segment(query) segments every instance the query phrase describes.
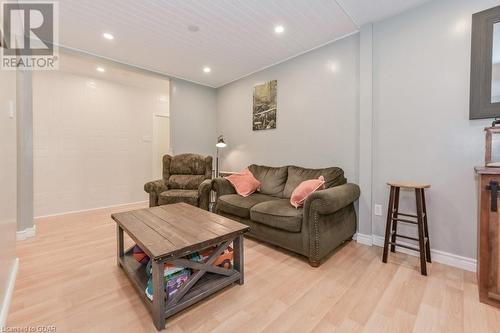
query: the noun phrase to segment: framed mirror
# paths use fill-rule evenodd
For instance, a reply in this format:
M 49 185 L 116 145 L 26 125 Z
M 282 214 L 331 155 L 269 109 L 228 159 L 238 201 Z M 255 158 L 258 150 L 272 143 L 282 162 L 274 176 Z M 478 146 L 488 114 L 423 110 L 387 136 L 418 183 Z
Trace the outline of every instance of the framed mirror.
M 500 117 L 500 6 L 477 13 L 472 16 L 472 39 L 471 62 L 470 113 L 470 119 L 474 119 L 493 118 Z

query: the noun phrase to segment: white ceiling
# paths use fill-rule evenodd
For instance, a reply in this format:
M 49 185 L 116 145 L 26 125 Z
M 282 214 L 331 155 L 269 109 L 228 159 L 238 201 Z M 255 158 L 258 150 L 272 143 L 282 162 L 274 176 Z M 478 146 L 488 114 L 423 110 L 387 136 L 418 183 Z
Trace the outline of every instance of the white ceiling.
M 390 16 L 425 2 L 428 0 L 249 0 L 59 0 L 59 25 L 60 45 L 81 50 L 117 61 L 210 86 L 217 87 L 357 31 L 360 25 Z M 279 24 L 285 26 L 285 32 L 281 35 L 274 34 L 274 26 Z M 110 32 L 116 37 L 112 42 L 102 38 L 102 32 Z M 189 32 L 189 25 L 199 26 L 199 32 Z M 205 65 L 213 70 L 208 74 L 201 71 Z
M 90 56 L 83 56 L 79 53 L 61 50 L 59 54 L 59 70 L 63 72 L 87 78 L 89 82 L 110 81 L 116 83 L 154 92 L 164 92 L 165 97 L 168 96 L 169 86 L 169 80 L 163 76 L 159 75 L 152 75 L 148 73 L 129 66 L 125 66 L 115 62 L 105 60 L 101 58 Z M 104 67 L 106 72 L 102 73 L 96 70 L 97 67 Z
M 337 1 L 351 17 L 357 25 L 361 26 L 367 23 L 376 22 L 403 12 L 421 5 L 431 0 L 337 0 Z

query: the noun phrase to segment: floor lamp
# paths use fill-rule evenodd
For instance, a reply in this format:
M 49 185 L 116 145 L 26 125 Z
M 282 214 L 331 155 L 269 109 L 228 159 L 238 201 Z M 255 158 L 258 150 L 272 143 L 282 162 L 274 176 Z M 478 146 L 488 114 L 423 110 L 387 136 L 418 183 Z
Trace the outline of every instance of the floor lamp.
M 223 135 L 221 135 L 218 137 L 218 141 L 216 145 L 217 150 L 216 151 L 216 163 L 215 176 L 216 178 L 220 176 L 219 163 L 219 149 L 224 148 L 228 145 L 225 143 Z

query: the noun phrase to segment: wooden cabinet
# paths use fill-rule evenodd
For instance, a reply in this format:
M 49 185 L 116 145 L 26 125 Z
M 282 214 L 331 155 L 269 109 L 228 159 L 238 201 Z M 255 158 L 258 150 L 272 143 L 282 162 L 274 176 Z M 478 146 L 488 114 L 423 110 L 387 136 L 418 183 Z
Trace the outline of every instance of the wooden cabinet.
M 500 212 L 500 168 L 477 167 L 475 170 L 478 175 L 478 186 L 479 196 L 478 215 L 478 256 L 477 273 L 480 301 L 500 308 Z

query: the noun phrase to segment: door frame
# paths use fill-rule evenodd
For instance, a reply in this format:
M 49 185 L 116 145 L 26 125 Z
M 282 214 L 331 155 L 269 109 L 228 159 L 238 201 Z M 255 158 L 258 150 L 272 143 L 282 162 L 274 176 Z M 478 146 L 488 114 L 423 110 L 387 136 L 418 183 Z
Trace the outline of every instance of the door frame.
M 152 155 L 153 162 L 151 163 L 154 163 L 155 145 L 155 122 L 157 118 L 168 118 L 169 120 L 169 147 L 168 154 L 172 155 L 173 154 L 172 145 L 172 133 L 170 121 L 170 114 L 168 113 L 154 113 L 153 116 L 153 127 L 151 145 L 152 152 L 153 156 Z M 152 173 L 154 174 L 155 172 L 155 165 L 152 165 Z M 156 177 L 156 175 L 152 176 Z

